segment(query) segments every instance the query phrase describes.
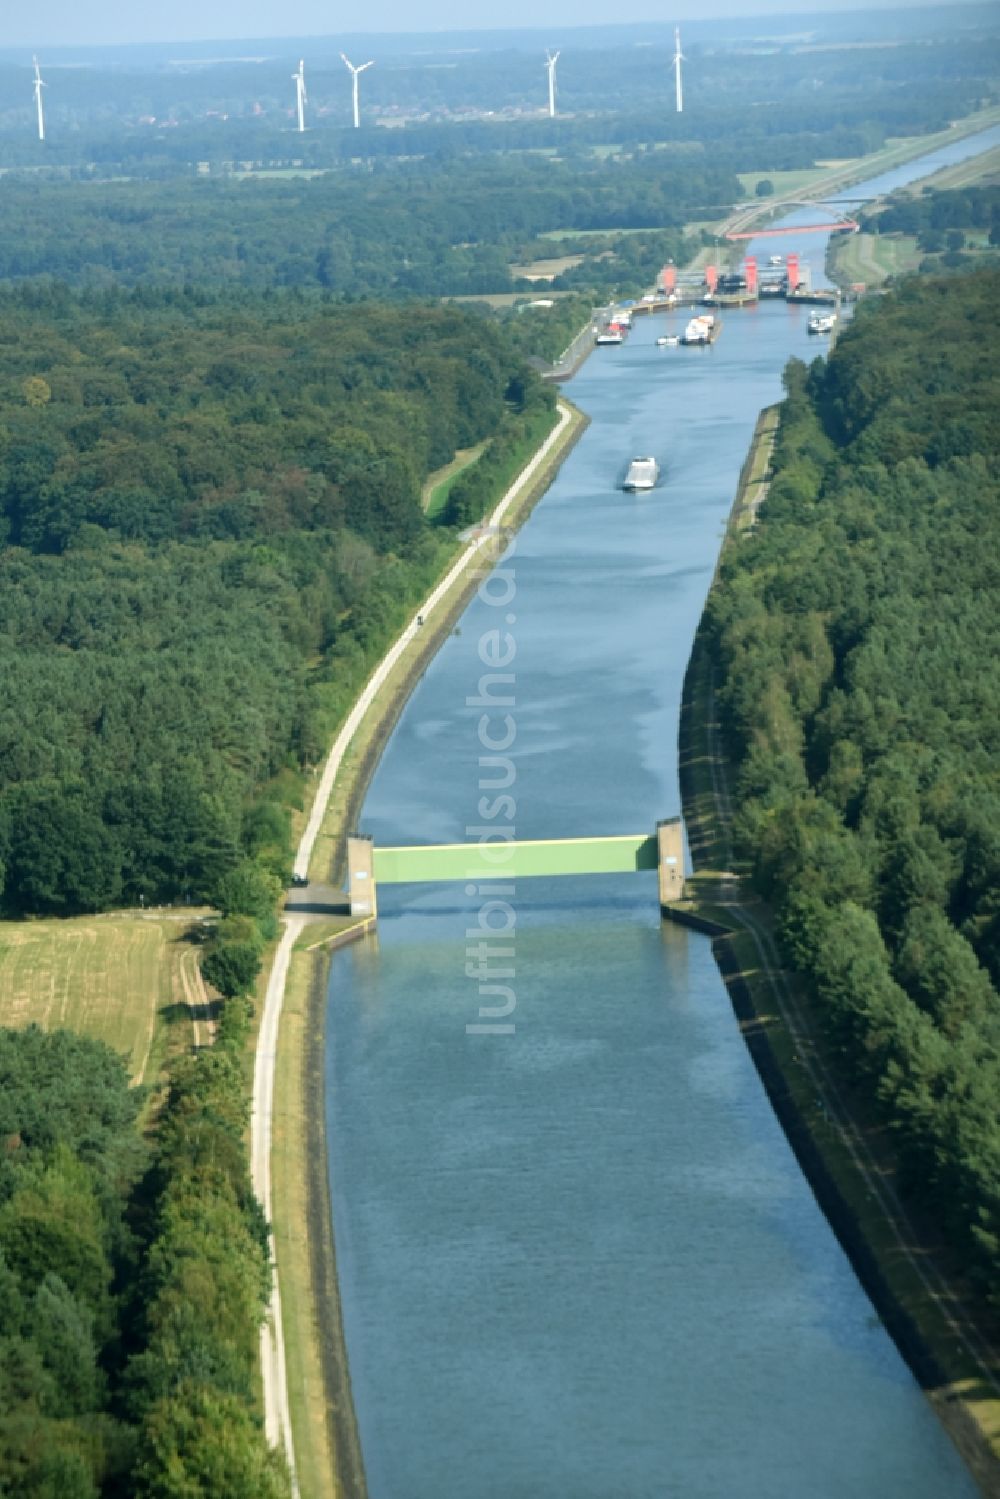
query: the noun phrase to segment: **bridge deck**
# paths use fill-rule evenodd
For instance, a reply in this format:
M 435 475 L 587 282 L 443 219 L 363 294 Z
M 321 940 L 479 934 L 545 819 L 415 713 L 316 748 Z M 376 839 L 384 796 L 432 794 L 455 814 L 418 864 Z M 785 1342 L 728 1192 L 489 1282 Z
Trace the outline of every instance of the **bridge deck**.
M 374 874 L 379 883 L 462 881 L 501 881 L 542 876 L 619 873 L 653 870 L 658 868 L 658 848 L 656 835 L 641 835 L 399 847 L 374 847 Z
M 729 241 L 741 241 L 769 237 L 788 236 L 824 232 L 853 232 L 860 227 L 854 220 L 840 220 L 829 222 L 743 230 L 726 232 L 724 237 Z

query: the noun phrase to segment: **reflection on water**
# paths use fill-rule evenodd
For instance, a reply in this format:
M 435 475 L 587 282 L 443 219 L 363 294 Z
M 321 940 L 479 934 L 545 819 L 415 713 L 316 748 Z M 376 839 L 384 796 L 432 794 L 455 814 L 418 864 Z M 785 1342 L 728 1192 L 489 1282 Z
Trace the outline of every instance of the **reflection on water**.
M 459 885 L 382 888 L 379 942 L 337 953 L 331 977 L 328 1046 L 330 1160 L 345 1326 L 372 1499 L 745 1499 L 971 1495 L 972 1485 L 865 1298 L 799 1172 L 753 1071 L 706 940 L 659 923 L 652 875 L 520 882 L 510 900 L 517 923 L 505 938 L 480 937 L 480 900 Z M 362 825 L 382 842 L 462 841 L 482 820 L 479 645 L 498 626 L 513 637 L 514 827 L 521 838 L 652 830 L 657 818 L 677 813 L 676 738 L 682 676 L 757 411 L 778 397 L 787 356 L 814 357 L 805 310 L 768 304 L 726 316 L 722 337 L 710 350 L 656 349 L 667 318 L 640 320 L 625 347 L 595 352 L 570 388 L 593 421 L 507 560 L 517 586 L 500 619 L 495 606 L 476 599 L 420 684 L 388 747 L 366 803 Z M 513 969 L 513 1035 L 469 1035 L 478 1016 L 480 941 L 513 949 L 486 962 Z M 624 460 L 647 451 L 659 458 L 665 483 L 650 495 L 625 496 L 613 484 Z

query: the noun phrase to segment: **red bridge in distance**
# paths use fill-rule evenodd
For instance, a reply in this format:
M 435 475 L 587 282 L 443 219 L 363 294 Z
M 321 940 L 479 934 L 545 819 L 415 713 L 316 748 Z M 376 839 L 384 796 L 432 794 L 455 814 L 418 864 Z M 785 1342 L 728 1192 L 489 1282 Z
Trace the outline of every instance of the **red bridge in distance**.
M 730 241 L 737 241 L 768 237 L 773 237 L 824 232 L 853 232 L 858 230 L 860 226 L 855 220 L 842 219 L 832 222 L 814 224 L 727 232 L 724 237 Z

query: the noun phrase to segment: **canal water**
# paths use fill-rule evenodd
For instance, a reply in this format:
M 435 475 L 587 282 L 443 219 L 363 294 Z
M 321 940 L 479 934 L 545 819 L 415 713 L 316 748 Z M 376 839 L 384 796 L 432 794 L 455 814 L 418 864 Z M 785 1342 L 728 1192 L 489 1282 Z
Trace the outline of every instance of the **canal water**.
M 653 875 L 525 881 L 514 887 L 382 887 L 378 940 L 337 953 L 331 972 L 327 1033 L 329 1158 L 344 1324 L 371 1499 L 937 1499 L 974 1494 L 972 1482 L 873 1311 L 799 1171 L 750 1062 L 706 939 L 660 923 Z M 655 338 L 683 317 L 639 319 L 626 346 L 595 351 L 568 390 L 592 422 L 496 575 L 428 669 L 390 741 L 365 803 L 361 826 L 383 844 L 499 839 L 643 832 L 679 810 L 676 745 L 682 679 L 756 415 L 781 395 L 780 373 L 789 356 L 814 357 L 805 308 L 766 304 L 730 313 L 712 349 L 656 348 Z M 652 494 L 627 496 L 618 487 L 628 458 L 653 453 L 663 478 Z M 822 266 L 820 240 L 802 238 L 802 252 Z M 915 162 L 892 176 L 900 183 L 929 169 Z

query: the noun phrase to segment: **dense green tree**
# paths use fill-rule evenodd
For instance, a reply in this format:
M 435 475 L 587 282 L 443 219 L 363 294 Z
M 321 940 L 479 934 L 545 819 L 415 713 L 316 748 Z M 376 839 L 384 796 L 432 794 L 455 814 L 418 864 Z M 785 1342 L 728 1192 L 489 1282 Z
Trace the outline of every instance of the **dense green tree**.
M 497 469 L 485 474 L 479 504 L 489 503 L 530 412 L 539 440 L 552 418 L 553 399 L 494 320 L 452 309 L 413 305 L 404 317 L 372 305 L 362 315 L 289 295 L 172 296 L 161 290 L 81 296 L 35 286 L 0 294 L 0 338 L 20 351 L 0 377 L 0 506 L 12 544 L 0 548 L 0 888 L 8 910 L 65 914 L 122 903 L 210 901 L 246 855 L 283 881 L 290 873 L 290 809 L 302 799 L 301 772 L 316 764 L 378 652 L 442 568 L 451 543 L 422 517 L 419 492 L 430 468 L 450 461 L 458 447 L 486 440 L 496 445 Z M 42 370 L 52 394 L 44 406 L 25 403 L 22 382 Z
M 99 1407 L 101 1390 L 93 1332 L 94 1318 L 71 1293 L 59 1275 L 48 1272 L 34 1295 L 31 1312 L 32 1341 L 40 1354 L 45 1368 L 51 1374 L 59 1403 L 50 1413 L 56 1415 L 81 1415 Z
M 272 914 L 282 890 L 280 881 L 255 860 L 245 859 L 225 876 L 216 888 L 214 895 L 214 902 L 224 917 L 239 915 L 251 916 L 259 922 L 267 920 Z
M 707 619 L 727 740 L 737 763 L 735 832 L 755 883 L 777 906 L 787 953 L 816 996 L 848 1071 L 890 1123 L 906 1190 L 932 1215 L 988 1298 L 998 1279 L 1000 1185 L 1000 1003 L 997 996 L 1000 897 L 1000 823 L 996 795 L 1000 648 L 994 558 L 1000 539 L 1000 350 L 981 334 L 1000 289 L 1000 275 L 988 271 L 974 276 L 904 283 L 893 296 L 862 306 L 825 364 L 791 366 L 768 499 L 755 537 L 727 554 Z
M 175 1395 L 162 1401 L 152 1410 L 144 1428 L 144 1446 L 135 1474 L 135 1499 L 214 1499 L 223 1492 L 232 1499 L 285 1499 L 290 1489 L 281 1456 L 269 1449 L 243 1402 L 202 1385 L 189 1382 L 180 1385 Z
M 108 908 L 122 892 L 122 849 L 82 788 L 37 787 L 13 797 L 9 804 L 8 882 L 23 910 L 64 914 Z
M 220 943 L 204 957 L 201 963 L 202 972 L 206 980 L 224 996 L 230 998 L 250 993 L 261 968 L 261 948 L 256 942 L 234 942 Z

